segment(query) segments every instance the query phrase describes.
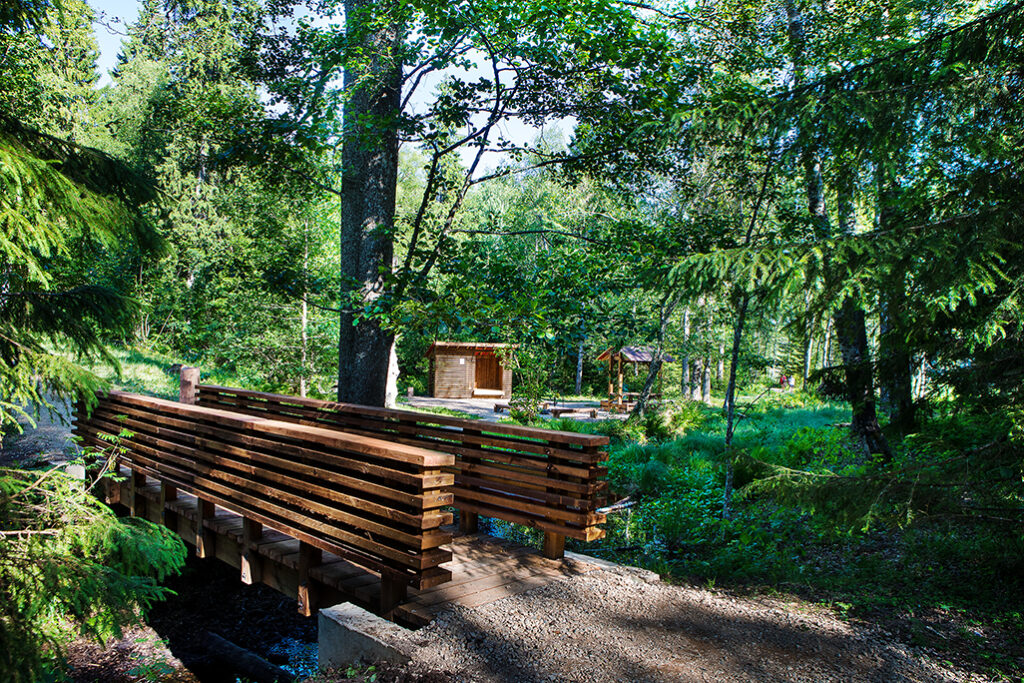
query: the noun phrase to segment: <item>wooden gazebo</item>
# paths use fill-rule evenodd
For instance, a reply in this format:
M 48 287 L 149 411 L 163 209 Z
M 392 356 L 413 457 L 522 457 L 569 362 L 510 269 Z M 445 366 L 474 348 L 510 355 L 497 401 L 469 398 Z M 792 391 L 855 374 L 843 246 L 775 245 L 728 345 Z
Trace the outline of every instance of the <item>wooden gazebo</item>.
M 631 365 L 634 371 L 634 375 L 639 375 L 640 366 L 649 366 L 653 360 L 654 354 L 650 347 L 625 346 L 618 349 L 611 347 L 607 349 L 598 356 L 598 362 L 608 362 L 608 402 L 602 401 L 603 407 L 611 407 L 613 404 L 620 409 L 629 408 L 639 392 L 623 392 L 624 372 L 624 364 Z M 663 363 L 675 362 L 671 356 L 664 354 L 662 358 Z M 661 394 L 662 384 L 661 372 L 659 368 L 658 383 L 658 393 Z

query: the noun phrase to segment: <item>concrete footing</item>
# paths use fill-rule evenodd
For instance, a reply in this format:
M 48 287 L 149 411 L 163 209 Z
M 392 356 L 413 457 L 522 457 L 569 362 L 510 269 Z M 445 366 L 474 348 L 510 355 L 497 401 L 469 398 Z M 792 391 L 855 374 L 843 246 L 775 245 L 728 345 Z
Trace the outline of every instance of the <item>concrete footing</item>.
M 412 643 L 411 636 L 413 632 L 349 603 L 344 603 L 329 608 L 321 609 L 318 616 L 319 638 L 319 665 L 321 669 L 343 667 L 359 662 L 384 661 L 401 666 L 409 661 L 416 646 Z

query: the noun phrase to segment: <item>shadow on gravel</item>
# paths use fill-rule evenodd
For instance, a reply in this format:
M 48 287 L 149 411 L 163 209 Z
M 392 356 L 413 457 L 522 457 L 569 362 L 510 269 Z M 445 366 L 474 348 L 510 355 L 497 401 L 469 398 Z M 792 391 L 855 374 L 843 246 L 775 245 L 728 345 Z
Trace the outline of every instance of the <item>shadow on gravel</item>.
M 544 592 L 523 604 L 504 603 L 508 614 L 499 633 L 482 616 L 478 621 L 472 611 L 453 611 L 446 615 L 445 631 L 464 635 L 461 645 L 468 653 L 467 669 L 479 668 L 491 680 L 534 682 L 560 680 L 631 681 L 886 681 L 957 680 L 951 673 L 918 661 L 877 634 L 864 641 L 858 633 L 842 634 L 814 627 L 812 619 L 795 619 L 766 605 L 764 617 L 743 613 L 727 598 L 719 604 L 705 604 L 681 591 L 651 590 L 639 583 L 624 605 L 595 587 L 566 580 L 551 595 Z M 631 586 L 618 586 L 615 590 L 631 591 Z

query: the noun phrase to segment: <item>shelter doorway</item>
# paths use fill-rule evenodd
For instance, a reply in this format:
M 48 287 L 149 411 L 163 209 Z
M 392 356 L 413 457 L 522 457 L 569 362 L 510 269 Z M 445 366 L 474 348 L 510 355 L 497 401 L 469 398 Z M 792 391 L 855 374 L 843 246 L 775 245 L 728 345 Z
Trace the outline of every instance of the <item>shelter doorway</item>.
M 475 389 L 498 390 L 502 390 L 502 371 L 497 357 L 493 355 L 481 355 L 476 357 L 476 366 Z

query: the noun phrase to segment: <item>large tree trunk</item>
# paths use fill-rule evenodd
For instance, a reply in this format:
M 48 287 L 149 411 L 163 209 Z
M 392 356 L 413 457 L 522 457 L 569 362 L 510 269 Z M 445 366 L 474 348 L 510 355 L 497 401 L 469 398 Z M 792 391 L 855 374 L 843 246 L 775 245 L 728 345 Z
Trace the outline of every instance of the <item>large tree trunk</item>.
M 847 391 L 853 414 L 852 430 L 867 452 L 891 455 L 886 440 L 878 425 L 875 407 L 873 372 L 867 340 L 865 317 L 860 302 L 852 297 L 846 297 L 835 315 L 836 338 L 841 350 L 847 382 Z M 809 213 L 820 237 L 825 238 L 832 236 L 825 201 L 824 184 L 818 147 L 809 131 L 804 131 L 802 159 L 805 175 L 805 189 Z M 840 234 L 852 234 L 855 224 L 855 208 L 853 203 L 855 184 L 853 169 L 849 161 L 841 159 L 837 171 L 836 191 L 839 229 Z M 794 64 L 794 79 L 797 86 L 802 83 L 806 67 L 806 37 L 802 16 L 794 0 L 787 0 L 786 7 L 790 42 Z
M 393 227 L 395 211 L 398 153 L 397 117 L 400 111 L 401 69 L 398 52 L 401 30 L 397 25 L 373 23 L 372 19 L 379 14 L 378 3 L 368 0 L 345 0 L 346 28 L 350 45 L 360 48 L 346 66 L 344 84 L 348 97 L 344 113 L 345 132 L 342 155 L 343 169 L 341 208 L 341 266 L 344 279 L 339 343 L 338 400 L 376 406 L 385 406 L 390 362 L 394 341 L 393 334 L 382 326 L 377 318 L 367 312 L 386 295 L 393 263 Z
M 906 433 L 914 429 L 915 421 L 912 382 L 912 355 L 908 347 L 906 336 L 907 329 L 902 316 L 906 301 L 906 279 L 904 271 L 898 271 L 882 285 L 880 293 L 878 367 L 879 403 L 889 416 L 890 425 L 899 433 Z M 894 189 L 891 185 L 884 163 L 878 163 L 876 173 L 878 211 L 877 228 L 882 231 L 890 230 L 893 226 Z
M 877 422 L 872 366 L 866 330 L 865 314 L 858 300 L 851 296 L 846 296 L 835 316 L 835 330 L 845 370 L 848 398 L 852 408 L 852 431 L 868 453 L 879 453 L 888 457 L 892 454 Z M 845 235 L 853 234 L 855 223 L 855 209 L 853 201 L 854 177 L 848 163 L 842 162 L 837 174 L 837 205 L 840 232 Z

